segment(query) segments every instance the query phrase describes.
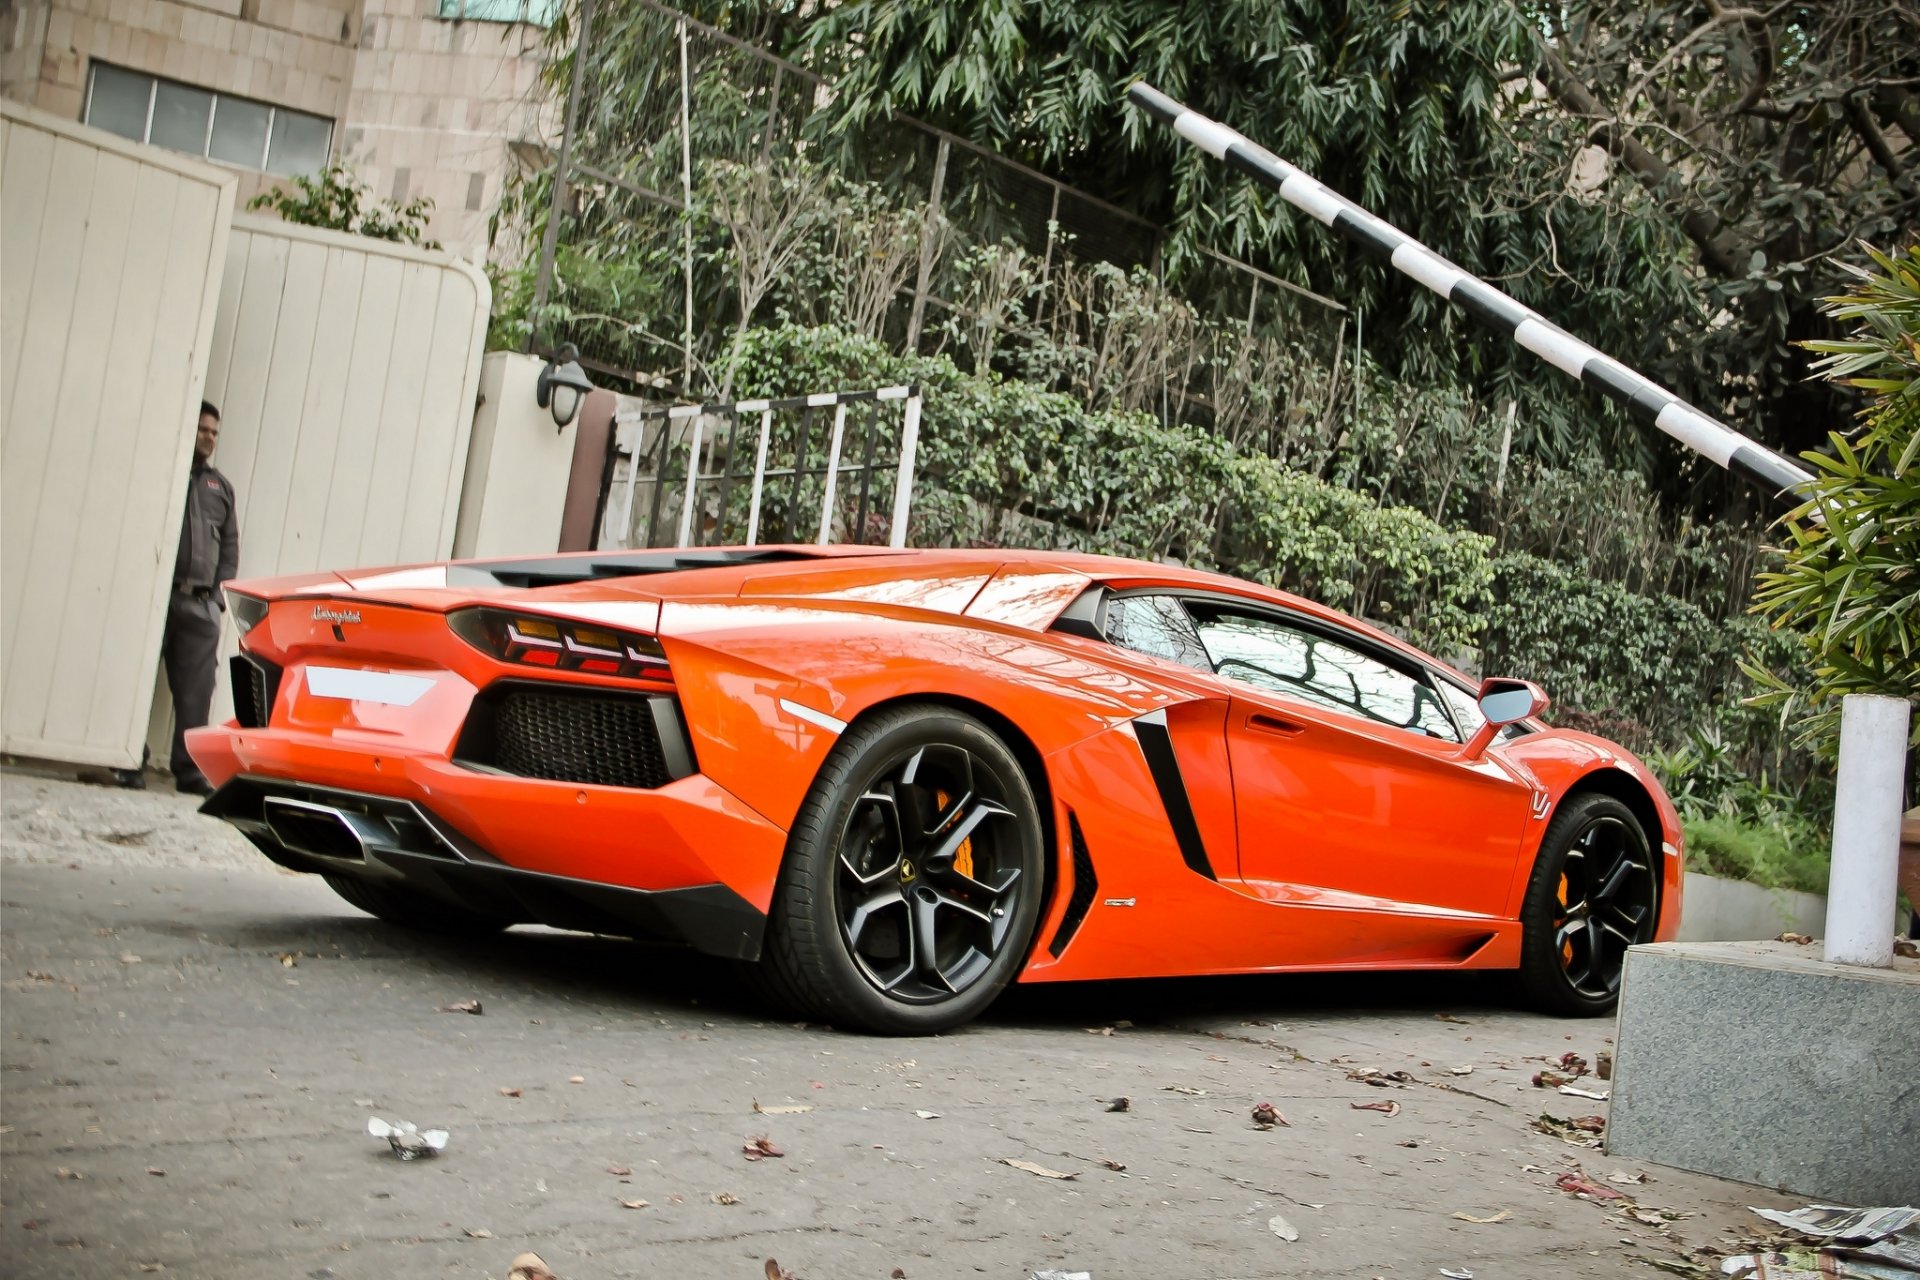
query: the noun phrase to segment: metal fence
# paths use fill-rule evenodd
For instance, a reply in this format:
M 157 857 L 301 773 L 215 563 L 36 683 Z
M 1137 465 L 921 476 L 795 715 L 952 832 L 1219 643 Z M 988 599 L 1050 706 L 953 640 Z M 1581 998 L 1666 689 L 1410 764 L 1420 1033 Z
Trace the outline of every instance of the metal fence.
M 907 545 L 922 398 L 917 387 L 897 387 L 701 405 L 636 407 L 618 412 L 602 498 L 598 549 L 806 542 Z

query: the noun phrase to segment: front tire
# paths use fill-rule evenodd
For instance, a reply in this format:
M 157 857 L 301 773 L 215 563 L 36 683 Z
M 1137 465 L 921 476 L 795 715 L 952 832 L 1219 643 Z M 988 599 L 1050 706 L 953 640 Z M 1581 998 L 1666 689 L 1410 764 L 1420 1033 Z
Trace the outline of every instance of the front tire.
M 761 984 L 799 1013 L 849 1029 L 900 1035 L 932 1034 L 972 1020 L 996 998 L 1023 965 L 1042 903 L 1045 840 L 1032 787 L 1014 753 L 979 720 L 940 706 L 908 706 L 881 712 L 849 728 L 824 764 L 791 832 L 768 923 Z
M 1550 823 L 1536 859 L 1521 913 L 1523 932 L 1520 983 L 1529 1002 L 1544 1011 L 1569 1016 L 1594 1016 L 1610 1012 L 1617 1003 L 1627 947 L 1651 941 L 1656 927 L 1660 873 L 1646 833 L 1627 805 L 1609 796 L 1589 792 L 1566 801 Z
M 355 877 L 327 874 L 322 878 L 346 902 L 366 913 L 387 922 L 423 932 L 456 937 L 471 937 L 500 931 L 514 924 L 514 920 L 473 911 L 403 887 L 373 882 Z

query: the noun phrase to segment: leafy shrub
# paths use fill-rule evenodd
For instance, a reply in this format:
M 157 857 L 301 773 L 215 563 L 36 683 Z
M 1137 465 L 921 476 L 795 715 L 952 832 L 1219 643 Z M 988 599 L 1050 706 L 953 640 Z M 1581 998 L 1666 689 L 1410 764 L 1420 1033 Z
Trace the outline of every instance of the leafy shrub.
M 1829 860 L 1827 845 L 1792 822 L 1769 823 L 1719 813 L 1683 818 L 1688 869 L 1706 874 L 1753 883 L 1767 888 L 1782 888 L 1824 894 L 1828 888 Z
M 926 391 L 914 540 L 919 545 L 999 545 L 1015 530 L 1018 541 L 1184 562 L 1264 582 L 1382 621 L 1420 642 L 1451 652 L 1470 645 L 1480 627 L 1491 571 L 1486 537 L 1446 529 L 1416 510 L 1382 506 L 1362 494 L 1292 470 L 1265 456 L 1238 453 L 1211 431 L 1163 427 L 1145 412 L 1091 409 L 1069 396 L 994 375 L 969 375 L 945 357 L 896 357 L 878 342 L 829 326 L 751 330 L 742 338 L 736 383 L 742 395 L 784 395 L 806 390 L 916 382 Z

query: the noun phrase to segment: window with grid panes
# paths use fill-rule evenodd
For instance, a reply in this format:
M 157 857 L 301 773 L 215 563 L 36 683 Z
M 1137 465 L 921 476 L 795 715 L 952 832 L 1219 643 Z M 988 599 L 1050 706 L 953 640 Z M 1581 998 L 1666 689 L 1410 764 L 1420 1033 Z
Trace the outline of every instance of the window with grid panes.
M 330 156 L 333 122 L 327 118 L 96 62 L 91 69 L 83 118 L 86 123 L 128 138 L 207 158 L 223 164 L 289 176 L 313 174 L 325 169 Z

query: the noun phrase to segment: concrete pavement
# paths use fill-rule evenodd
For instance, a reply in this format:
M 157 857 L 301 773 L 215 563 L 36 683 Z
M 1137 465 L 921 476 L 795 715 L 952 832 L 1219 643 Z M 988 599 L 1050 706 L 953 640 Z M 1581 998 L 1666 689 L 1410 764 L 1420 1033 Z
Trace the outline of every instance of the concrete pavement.
M 1510 1011 L 1498 982 L 1468 975 L 1295 977 L 1067 986 L 1016 992 L 979 1025 L 942 1037 L 886 1041 L 772 1020 L 740 994 L 727 968 L 671 951 L 528 928 L 472 945 L 420 939 L 357 914 L 315 879 L 280 872 L 182 796 L 120 792 L 8 773 L 0 910 L 0 1214 L 8 1276 L 35 1277 L 502 1277 L 514 1253 L 537 1250 L 564 1280 L 761 1276 L 768 1257 L 804 1278 L 1018 1276 L 1049 1266 L 1119 1277 L 1438 1277 L 1445 1267 L 1484 1279 L 1630 1276 L 1755 1227 L 1744 1206 L 1790 1203 L 1755 1188 L 1613 1159 L 1529 1128 L 1533 1116 L 1603 1113 L 1606 1105 L 1533 1088 L 1542 1059 L 1607 1050 L 1611 1020 L 1569 1022 Z M 369 1114 L 450 1128 L 445 1156 L 404 1165 L 364 1131 Z M 1554 1185 L 1573 1169 L 1677 1221 L 1655 1226 Z M 1381 1089 L 1348 1077 L 1362 1068 L 1409 1072 L 1415 1082 Z M 1291 1124 L 1256 1130 L 1248 1110 L 1270 1099 Z M 748 1162 L 742 1141 L 764 1133 L 785 1156 Z M 1076 1175 L 1057 1181 L 1005 1164 L 1009 1158 Z M 466 998 L 482 1001 L 482 1016 L 436 1011 Z M 1352 1107 L 1392 1100 L 1399 1114 Z

